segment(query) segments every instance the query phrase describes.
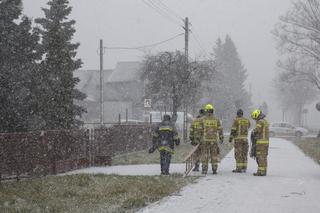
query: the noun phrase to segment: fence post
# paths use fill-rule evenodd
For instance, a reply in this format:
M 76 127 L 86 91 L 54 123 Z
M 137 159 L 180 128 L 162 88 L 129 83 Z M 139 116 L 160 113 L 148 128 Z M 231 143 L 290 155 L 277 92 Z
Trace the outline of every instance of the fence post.
M 93 148 L 94 146 L 93 145 L 95 141 L 95 129 L 91 129 L 91 135 L 89 143 L 90 145 L 89 144 L 90 154 L 90 166 L 93 166 L 94 164 L 95 154 L 95 150 Z
M 128 123 L 128 109 L 126 107 L 126 123 Z
M 48 139 L 47 141 L 45 137 L 45 133 L 46 132 L 42 131 L 40 133 L 41 144 L 43 148 L 44 149 L 45 149 L 44 153 L 43 153 L 45 156 L 45 170 L 44 170 L 42 175 L 47 176 L 49 174 L 51 174 L 50 156 L 50 152 L 49 148 Z
M 52 144 L 51 143 L 52 148 L 51 155 L 52 155 L 50 161 L 51 166 L 52 170 L 52 172 L 51 170 L 52 174 L 56 175 L 57 174 L 56 165 L 56 145 L 55 140 L 51 141 L 48 140 L 48 136 L 46 137 L 49 143 L 51 142 Z
M 4 166 L 5 155 L 4 155 L 5 153 L 4 146 L 1 147 L 2 149 L 0 151 L 0 158 L 1 156 L 0 161 L 0 184 L 1 186 L 2 177 L 2 173 Z M 2 142 L 2 136 L 0 139 L 0 146 L 1 146 Z
M 118 118 L 118 122 L 120 126 L 121 123 L 121 114 L 119 113 Z
M 86 151 L 86 158 L 89 162 L 89 163 L 88 167 L 89 166 L 91 165 L 90 154 L 90 143 L 91 131 L 92 130 L 88 129 L 85 131 L 85 135 L 86 147 L 85 145 Z
M 20 179 L 20 166 L 18 160 L 19 162 L 18 158 L 20 157 L 17 153 L 21 154 L 18 152 L 18 148 L 21 147 L 21 141 L 19 141 L 18 146 L 15 146 L 14 149 L 15 157 L 14 155 L 15 168 L 16 176 L 16 180 L 19 181 Z
M 2 150 L 5 148 L 2 146 L 2 135 L 0 138 L 0 148 L 1 146 L 0 155 L 0 183 L 1 185 L 2 176 L 2 172 L 4 161 L 4 152 L 6 151 Z

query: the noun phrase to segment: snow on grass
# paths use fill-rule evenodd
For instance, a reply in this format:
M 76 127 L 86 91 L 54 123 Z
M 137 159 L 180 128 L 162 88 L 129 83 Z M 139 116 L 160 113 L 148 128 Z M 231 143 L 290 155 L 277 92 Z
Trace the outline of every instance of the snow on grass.
M 310 137 L 308 138 L 290 138 L 289 140 L 293 142 L 296 145 L 307 155 L 313 159 L 319 164 L 320 164 L 320 138 L 315 138 L 317 137 L 312 138 Z
M 144 151 L 134 152 L 131 153 L 118 155 L 113 157 L 112 162 L 113 165 L 122 165 L 141 164 L 158 164 L 160 161 L 160 156 L 158 151 L 156 151 L 152 154 L 149 154 L 147 150 Z M 183 163 L 184 159 L 193 148 L 193 146 L 189 144 L 180 144 L 182 145 L 176 147 L 176 152 L 173 156 L 172 159 L 172 163 Z M 227 137 L 224 144 L 220 145 L 219 143 L 221 159 L 222 158 L 231 150 L 233 145 L 227 142 L 225 142 L 229 139 Z
M 125 212 L 131 212 L 148 204 L 157 201 L 164 197 L 179 191 L 180 188 L 195 180 L 195 178 L 184 178 L 180 175 L 166 176 L 155 176 L 151 177 L 141 176 L 136 176 L 98 175 L 83 175 L 73 175 L 53 177 L 48 177 L 40 179 L 29 180 L 17 183 L 0 185 L 0 212 L 56 212 L 78 212 L 82 213 L 95 212 L 108 212 L 112 213 Z

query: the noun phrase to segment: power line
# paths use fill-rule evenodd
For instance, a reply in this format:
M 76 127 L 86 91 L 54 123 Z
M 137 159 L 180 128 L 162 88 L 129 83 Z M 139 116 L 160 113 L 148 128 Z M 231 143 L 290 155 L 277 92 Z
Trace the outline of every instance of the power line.
M 143 3 L 149 7 L 154 10 L 161 16 L 167 19 L 171 22 L 178 25 L 178 26 L 182 26 L 181 25 L 176 19 L 174 19 L 171 17 L 157 6 L 152 2 L 144 0 L 142 0 Z
M 201 39 L 199 35 L 195 30 L 193 26 L 193 30 L 190 30 L 191 33 L 194 39 L 198 45 L 203 54 L 207 56 L 207 57 L 211 55 L 210 54 L 207 49 L 205 44 Z
M 159 6 L 160 6 L 170 13 L 172 13 L 170 14 L 176 17 L 176 18 L 180 20 L 184 20 L 181 16 L 169 7 L 164 3 L 162 3 L 164 2 L 160 0 L 154 1 L 156 0 L 150 0 L 153 1 L 156 3 L 157 2 Z
M 164 16 L 166 16 L 175 22 L 177 22 L 180 26 L 180 21 L 183 21 L 183 19 L 181 19 L 178 15 L 178 18 L 167 9 L 161 4 L 158 3 L 160 2 L 156 2 L 153 0 L 147 0 L 148 2 L 164 14 L 166 15 Z M 177 18 L 178 20 L 175 19 Z
M 198 44 L 199 49 L 202 53 L 203 54 L 206 56 L 207 56 L 211 55 L 209 53 L 204 47 L 202 43 L 199 39 L 200 38 L 196 38 L 198 37 L 191 31 L 191 33 L 194 39 L 194 41 L 196 41 L 197 46 Z
M 134 50 L 138 50 L 146 48 L 158 46 L 159 45 L 170 41 L 174 39 L 183 35 L 185 34 L 183 33 L 179 33 L 181 34 L 176 35 L 165 40 L 161 41 L 151 44 L 141 46 L 131 47 L 120 47 L 116 46 L 112 47 L 105 47 L 105 49 L 119 49 Z
M 162 9 L 157 5 L 154 2 L 150 1 L 142 0 L 143 3 L 149 7 L 154 10 L 160 15 L 165 18 L 169 20 L 173 23 L 179 26 L 181 26 L 181 23 L 169 15 L 166 11 Z

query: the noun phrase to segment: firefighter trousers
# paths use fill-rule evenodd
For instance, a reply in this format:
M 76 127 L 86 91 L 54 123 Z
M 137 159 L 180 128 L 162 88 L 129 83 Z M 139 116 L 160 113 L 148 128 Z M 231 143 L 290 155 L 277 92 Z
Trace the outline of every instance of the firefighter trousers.
M 267 160 L 269 145 L 269 141 L 259 141 L 258 139 L 256 146 L 256 159 L 258 166 L 257 173 L 259 174 L 266 175 L 267 171 L 267 167 L 268 165 Z
M 172 155 L 170 152 L 166 151 L 160 151 L 160 160 L 161 170 L 161 174 L 168 175 L 169 173 L 170 164 Z
M 248 155 L 248 148 L 249 150 L 248 140 L 246 139 L 235 139 L 234 146 L 234 154 L 236 162 L 236 169 L 239 170 L 245 170 L 247 169 Z
M 216 172 L 218 167 L 220 150 L 217 142 L 213 142 L 212 144 L 202 144 L 200 145 L 201 151 L 202 170 L 202 172 L 206 173 L 208 170 L 208 163 L 210 158 L 213 172 Z

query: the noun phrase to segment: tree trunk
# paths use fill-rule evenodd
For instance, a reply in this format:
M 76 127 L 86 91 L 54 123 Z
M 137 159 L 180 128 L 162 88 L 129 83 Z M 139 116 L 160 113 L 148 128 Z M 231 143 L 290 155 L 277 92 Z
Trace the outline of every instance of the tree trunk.
M 302 108 L 303 108 L 302 104 L 299 104 L 299 126 L 303 126 L 302 119 Z
M 178 103 L 178 101 L 175 97 L 173 100 L 173 108 L 172 113 L 173 111 L 172 118 L 172 122 L 175 123 L 176 123 L 178 115 L 177 117 L 178 105 L 177 101 Z
M 175 87 L 173 87 L 173 92 L 172 105 L 173 103 L 172 110 L 173 114 L 172 115 L 172 119 L 171 119 L 173 123 L 176 123 L 177 119 L 177 112 L 180 104 L 179 102 L 179 98 Z

